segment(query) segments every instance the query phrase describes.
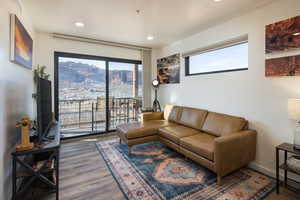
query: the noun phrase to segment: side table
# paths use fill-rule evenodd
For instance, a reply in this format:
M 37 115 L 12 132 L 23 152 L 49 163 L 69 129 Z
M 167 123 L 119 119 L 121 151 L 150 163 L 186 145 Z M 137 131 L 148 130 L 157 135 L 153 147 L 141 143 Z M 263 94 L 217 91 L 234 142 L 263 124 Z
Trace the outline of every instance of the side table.
M 56 200 L 59 200 L 59 167 L 60 145 L 60 122 L 54 124 L 49 131 L 48 136 L 52 138 L 36 146 L 31 150 L 19 152 L 13 152 L 12 155 L 13 162 L 12 173 L 12 200 L 39 199 L 39 195 L 43 195 L 45 194 L 40 194 L 37 196 L 32 196 L 31 189 L 35 187 L 34 183 L 38 180 L 38 184 L 44 186 L 48 189 L 45 193 L 56 192 Z M 49 177 L 48 175 L 52 175 Z
M 295 150 L 293 144 L 285 143 L 276 146 L 276 190 L 277 194 L 279 194 L 279 190 L 280 182 L 279 173 L 280 169 L 284 170 L 284 187 L 288 188 L 288 187 L 295 191 L 299 191 L 300 190 L 287 184 L 288 180 L 291 181 L 298 183 L 300 183 L 296 181 L 288 178 L 288 172 L 290 172 L 294 174 L 300 175 L 300 174 L 294 171 L 288 167 L 287 163 L 287 159 L 288 153 L 291 153 L 295 155 L 300 155 L 300 150 Z M 282 151 L 284 152 L 284 163 L 282 164 L 279 163 L 279 152 Z

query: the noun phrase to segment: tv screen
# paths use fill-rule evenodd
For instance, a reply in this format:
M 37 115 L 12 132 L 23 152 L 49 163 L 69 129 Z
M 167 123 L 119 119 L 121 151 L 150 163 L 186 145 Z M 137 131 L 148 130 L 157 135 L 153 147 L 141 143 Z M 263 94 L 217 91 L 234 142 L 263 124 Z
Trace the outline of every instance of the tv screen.
M 52 96 L 51 85 L 51 81 L 44 79 L 40 78 L 38 79 L 37 88 L 37 130 L 38 136 L 40 143 L 43 139 L 43 138 L 47 136 L 52 120 Z

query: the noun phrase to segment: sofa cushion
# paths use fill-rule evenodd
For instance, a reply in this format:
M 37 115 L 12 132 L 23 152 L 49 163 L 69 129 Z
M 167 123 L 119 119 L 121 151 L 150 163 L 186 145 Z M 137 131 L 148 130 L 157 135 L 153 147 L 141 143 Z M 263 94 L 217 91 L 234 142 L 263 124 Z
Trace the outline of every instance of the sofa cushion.
M 201 156 L 212 161 L 214 160 L 214 140 L 216 137 L 209 134 L 203 133 L 199 133 L 197 134 L 192 136 L 186 137 L 180 139 L 180 147 L 183 148 L 184 148 Z
M 180 118 L 178 123 L 179 123 L 186 126 L 200 130 L 201 130 L 202 127 L 208 112 L 207 110 L 195 109 L 197 108 L 182 107 L 181 112 Z
M 164 109 L 164 119 L 167 120 L 175 122 L 178 122 L 179 120 L 181 109 L 181 107 L 169 104 L 167 104 Z
M 156 120 L 162 120 L 163 118 L 163 112 L 143 112 L 145 113 L 141 113 L 140 118 L 141 116 L 141 121 L 145 121 Z
M 168 139 L 177 144 L 179 144 L 180 139 L 183 137 L 185 137 L 197 134 L 199 131 L 195 129 L 179 125 L 175 125 L 173 126 L 169 126 L 161 128 L 158 129 L 158 134 L 163 137 Z
M 211 112 L 209 112 L 203 125 L 202 131 L 207 132 L 216 136 L 223 136 L 228 135 L 232 133 L 237 132 L 241 130 L 247 125 L 247 121 L 243 118 L 222 114 Z
M 124 124 L 117 126 L 117 130 L 119 133 L 123 133 L 124 135 L 127 139 L 131 139 L 149 136 L 157 134 L 160 127 L 170 126 L 175 125 L 175 124 L 166 120 L 150 120 L 152 121 L 140 122 L 136 122 L 125 124 Z

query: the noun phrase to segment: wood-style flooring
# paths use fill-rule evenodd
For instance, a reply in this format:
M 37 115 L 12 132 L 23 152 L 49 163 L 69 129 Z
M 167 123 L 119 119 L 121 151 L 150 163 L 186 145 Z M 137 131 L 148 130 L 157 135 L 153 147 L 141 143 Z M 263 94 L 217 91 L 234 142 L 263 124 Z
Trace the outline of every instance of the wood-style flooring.
M 60 200 L 121 200 L 125 199 L 122 193 L 101 156 L 96 148 L 95 143 L 99 140 L 103 140 L 115 136 L 108 136 L 110 137 L 87 138 L 64 142 L 61 149 L 60 172 Z M 299 200 L 300 197 L 293 193 L 281 187 L 280 195 L 277 195 L 275 191 L 269 195 L 265 200 Z M 52 195 L 42 199 L 49 200 L 54 200 L 56 196 Z

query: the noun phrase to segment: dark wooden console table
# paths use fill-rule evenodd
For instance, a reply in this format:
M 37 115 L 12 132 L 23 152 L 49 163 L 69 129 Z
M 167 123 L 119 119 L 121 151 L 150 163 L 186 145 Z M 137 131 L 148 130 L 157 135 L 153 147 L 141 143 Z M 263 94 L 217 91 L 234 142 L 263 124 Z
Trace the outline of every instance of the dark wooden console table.
M 280 182 L 279 173 L 280 169 L 284 170 L 284 187 L 288 188 L 296 192 L 299 192 L 299 189 L 294 187 L 290 185 L 288 185 L 288 181 L 289 181 L 296 183 L 300 183 L 296 181 L 288 178 L 288 172 L 290 172 L 294 174 L 300 175 L 300 174 L 289 168 L 287 164 L 287 159 L 288 153 L 290 153 L 296 155 L 300 155 L 300 151 L 295 149 L 294 150 L 293 144 L 285 143 L 282 144 L 276 147 L 276 188 L 277 194 L 279 194 L 279 190 Z M 282 151 L 284 152 L 284 163 L 280 164 L 279 161 L 279 152 Z
M 28 193 L 32 190 L 33 184 L 37 182 L 42 184 L 47 187 L 50 192 L 56 192 L 56 200 L 60 199 L 59 198 L 59 164 L 60 142 L 60 124 L 56 122 L 51 128 L 48 135 L 49 141 L 46 141 L 39 145 L 35 145 L 34 149 L 28 151 L 16 152 L 12 152 L 13 164 L 13 170 L 12 174 L 13 188 L 12 200 L 25 199 L 38 199 L 38 197 L 33 197 Z

